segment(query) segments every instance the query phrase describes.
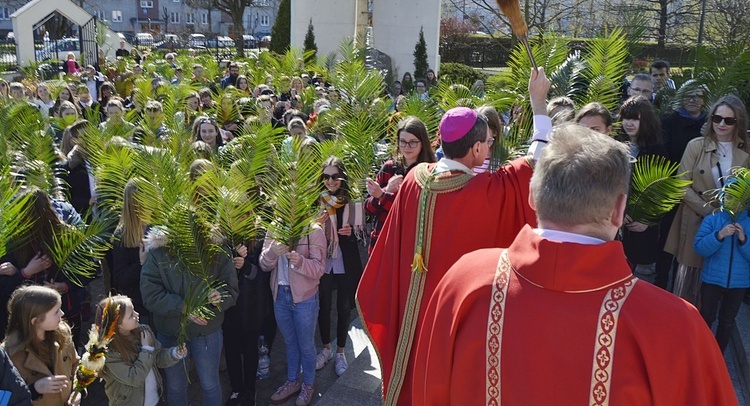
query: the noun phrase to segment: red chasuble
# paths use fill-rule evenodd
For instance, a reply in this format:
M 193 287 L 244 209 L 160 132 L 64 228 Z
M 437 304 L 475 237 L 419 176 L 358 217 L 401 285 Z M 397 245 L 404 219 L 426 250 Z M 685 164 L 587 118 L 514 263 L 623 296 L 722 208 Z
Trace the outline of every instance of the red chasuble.
M 526 226 L 507 251 L 500 249 L 484 249 L 463 256 L 447 273 L 436 289 L 427 309 L 416 352 L 412 397 L 414 405 L 607 405 L 737 405 L 737 399 L 722 355 L 710 331 L 696 309 L 683 300 L 631 275 L 620 241 L 589 245 L 556 242 L 543 239 Z
M 419 202 L 422 189 L 415 179 L 418 167 L 407 174 L 361 279 L 357 293 L 358 306 L 371 339 L 376 347 L 381 362 L 385 404 L 411 405 L 411 378 L 416 342 L 412 342 L 419 331 L 423 314 L 433 290 L 450 266 L 464 254 L 480 248 L 508 246 L 525 223 L 536 224 L 535 212 L 528 206 L 528 192 L 532 169 L 526 159 L 517 159 L 494 173 L 477 174 L 462 188 L 453 192 L 437 194 L 431 220 L 427 225 L 430 238 L 425 239 L 423 248 L 425 268 L 423 288 L 412 296 L 411 303 L 407 303 L 413 273 L 411 269 L 415 254 Z M 395 383 L 402 383 L 398 395 L 389 400 L 388 391 L 395 364 L 397 368 Z M 405 333 L 400 330 L 406 316 L 412 316 L 413 324 Z M 434 165 L 427 166 L 431 171 Z M 399 341 L 401 346 L 397 354 Z

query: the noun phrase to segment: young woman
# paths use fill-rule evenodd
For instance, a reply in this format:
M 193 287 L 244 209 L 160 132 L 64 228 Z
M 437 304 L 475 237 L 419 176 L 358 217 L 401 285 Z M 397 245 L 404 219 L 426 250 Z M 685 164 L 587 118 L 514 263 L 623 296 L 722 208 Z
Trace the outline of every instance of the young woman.
M 102 375 L 105 382 L 105 392 L 111 406 L 156 406 L 159 402 L 161 386 L 161 376 L 157 368 L 167 368 L 176 364 L 187 355 L 187 347 L 163 348 L 161 343 L 155 339 L 154 334 L 149 326 L 140 324 L 139 313 L 135 309 L 131 300 L 127 296 L 117 295 L 100 301 L 97 310 L 96 320 L 100 324 L 104 308 L 111 312 L 118 311 L 119 319 L 114 336 L 108 347 Z
M 63 101 L 67 101 L 76 106 L 76 99 L 72 90 L 72 86 L 68 85 L 63 85 L 59 90 L 55 103 L 50 110 L 50 115 L 55 115 L 59 113 L 60 108 Z
M 9 316 L 8 330 L 2 345 L 31 391 L 34 406 L 65 406 L 72 390 L 72 381 L 79 359 L 73 344 L 70 327 L 62 319 L 64 313 L 61 309 L 62 301 L 59 293 L 53 289 L 41 286 L 24 286 L 17 289 L 12 295 L 8 304 Z
M 66 171 L 62 177 L 68 186 L 67 190 L 68 200 L 74 207 L 78 213 L 85 217 L 88 216 L 96 203 L 96 195 L 92 193 L 95 189 L 95 185 L 94 180 L 90 173 L 89 165 L 87 161 L 87 153 L 79 141 L 81 135 L 89 125 L 89 121 L 81 120 L 68 127 L 64 130 L 61 145 L 61 152 L 65 155 L 66 160 L 63 166 Z
M 218 153 L 219 148 L 225 144 L 221 136 L 221 130 L 216 120 L 206 116 L 202 116 L 197 118 L 192 128 L 193 132 L 192 135 L 194 141 L 203 141 L 210 147 L 214 154 Z
M 274 404 L 282 403 L 299 393 L 296 405 L 303 406 L 311 402 L 314 391 L 316 356 L 314 336 L 315 328 L 315 321 L 319 311 L 319 302 L 318 293 L 319 281 L 325 269 L 326 236 L 321 226 L 316 223 L 309 226 L 313 228 L 310 234 L 302 239 L 297 247 L 293 249 L 273 239 L 273 235 L 267 234 L 260 257 L 260 266 L 263 271 L 272 273 L 270 284 L 274 300 L 274 311 L 279 330 L 282 334 L 286 348 L 287 370 L 287 381 L 270 397 Z M 304 380 L 300 382 L 300 365 L 304 376 Z
M 81 72 L 80 66 L 76 60 L 75 54 L 72 52 L 68 52 L 67 55 L 66 60 L 63 64 L 63 71 L 69 75 L 73 75 Z
M 711 198 L 705 191 L 722 187 L 731 168 L 739 166 L 746 167 L 750 165 L 750 146 L 747 135 L 748 123 L 748 115 L 744 103 L 735 95 L 725 95 L 712 106 L 708 115 L 710 122 L 705 128 L 703 136 L 689 141 L 679 167 L 678 173 L 685 173 L 685 178 L 692 181 L 675 216 L 675 220 L 672 224 L 664 250 L 674 255 L 679 265 L 672 292 L 696 305 L 699 305 L 700 271 L 703 264 L 703 257 L 694 251 L 693 243 L 702 219 L 712 213 L 715 208 L 710 204 Z
M 407 95 L 411 92 L 414 87 L 414 80 L 411 73 L 406 71 L 402 77 L 401 83 L 403 91 L 403 94 Z
M 500 116 L 494 107 L 488 106 L 483 106 L 477 109 L 477 112 L 486 118 L 493 141 L 489 149 L 490 153 L 487 157 L 482 165 L 473 168 L 473 172 L 477 174 L 489 171 L 494 171 L 503 163 L 498 161 L 501 147 L 500 138 L 503 133 L 503 125 Z M 495 158 L 495 162 L 493 162 L 493 157 Z M 441 149 L 440 155 L 442 155 L 442 151 Z
M 343 163 L 339 158 L 331 157 L 324 162 L 321 180 L 326 188 L 321 197 L 321 202 L 326 212 L 325 230 L 328 247 L 324 274 L 320 280 L 320 307 L 318 321 L 323 347 L 316 359 L 316 369 L 321 369 L 333 356 L 330 333 L 332 296 L 333 289 L 337 289 L 337 336 L 336 358 L 334 364 L 337 375 L 341 376 L 349 367 L 344 352 L 348 334 L 351 310 L 354 306 L 354 295 L 363 270 L 356 238 L 353 232 L 355 209 L 350 203 L 346 171 Z
M 30 197 L 30 210 L 29 217 L 35 220 L 29 229 L 17 239 L 8 242 L 9 252 L 0 262 L 11 264 L 12 268 L 8 275 L 0 278 L 4 289 L 13 289 L 24 284 L 34 284 L 54 289 L 62 298 L 62 309 L 67 315 L 67 320 L 72 323 L 72 336 L 75 344 L 80 345 L 81 313 L 81 298 L 80 293 L 84 288 L 77 286 L 62 273 L 53 262 L 49 246 L 53 246 L 54 239 L 66 225 L 59 217 L 50 197 L 45 191 L 32 187 L 22 193 Z M 4 302 L 0 306 L 0 317 L 5 317 L 6 306 Z M 89 281 L 83 280 L 84 285 Z
M 426 73 L 426 77 L 425 82 L 428 88 L 437 85 L 438 81 L 435 71 L 432 69 L 428 69 Z
M 55 100 L 51 96 L 49 88 L 45 83 L 38 83 L 36 87 L 36 96 L 34 102 L 45 119 L 50 116 L 50 110 L 55 104 Z
M 252 90 L 251 92 L 251 87 L 248 79 L 247 76 L 243 75 L 239 75 L 237 79 L 237 89 L 242 97 L 247 97 L 251 96 Z
M 192 126 L 196 118 L 201 115 L 200 108 L 200 98 L 197 92 L 190 92 L 185 96 L 184 103 L 184 107 L 182 110 L 175 113 L 174 120 L 175 124 L 182 123 L 185 129 L 192 130 Z
M 430 142 L 426 127 L 422 121 L 412 116 L 404 119 L 399 123 L 397 130 L 398 141 L 394 157 L 383 164 L 375 180 L 368 179 L 366 185 L 369 195 L 365 202 L 365 209 L 368 214 L 375 217 L 376 223 L 371 235 L 369 250 L 370 254 L 384 224 L 404 176 L 416 165 L 423 162 L 431 163 L 436 161 Z
M 148 228 L 147 224 L 143 221 L 136 195 L 140 184 L 144 181 L 140 178 L 132 178 L 127 183 L 124 190 L 123 205 L 119 222 L 114 234 L 114 240 L 112 252 L 113 258 L 113 265 L 111 279 L 112 288 L 117 292 L 128 297 L 138 314 L 145 316 L 142 320 L 145 324 L 150 324 L 151 318 L 149 313 L 144 306 L 140 288 L 140 280 L 141 268 L 147 253 L 143 242 Z
M 656 111 L 650 101 L 642 96 L 634 96 L 624 102 L 619 113 L 622 125 L 622 132 L 619 138 L 629 144 L 631 156 L 641 162 L 651 156 L 658 156 L 667 157 L 667 152 L 661 138 L 661 123 Z M 627 258 L 633 269 L 642 274 L 649 275 L 654 273 L 652 265 L 656 262 L 659 252 L 658 248 L 659 228 L 658 224 L 649 226 L 626 217 L 622 232 L 623 244 Z
M 73 103 L 64 100 L 59 106 L 59 110 L 55 112 L 48 131 L 54 137 L 55 143 L 59 148 L 62 141 L 64 130 L 78 121 L 78 111 Z M 51 108 L 50 112 L 52 112 Z

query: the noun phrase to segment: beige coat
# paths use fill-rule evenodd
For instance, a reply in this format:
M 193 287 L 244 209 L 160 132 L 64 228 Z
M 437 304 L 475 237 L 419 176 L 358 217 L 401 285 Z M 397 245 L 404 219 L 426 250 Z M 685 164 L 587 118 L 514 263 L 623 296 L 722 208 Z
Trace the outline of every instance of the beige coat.
M 21 376 L 30 387 L 38 380 L 54 375 L 65 375 L 70 379 L 71 385 L 73 378 L 79 359 L 73 344 L 69 344 L 61 349 L 56 343 L 57 351 L 55 359 L 54 371 L 50 371 L 48 366 L 33 353 L 25 349 L 18 348 L 18 339 L 12 334 L 3 344 L 14 365 L 18 370 Z M 71 392 L 70 386 L 60 394 L 43 394 L 42 398 L 32 402 L 33 406 L 60 406 L 65 405 Z
M 705 137 L 698 137 L 689 142 L 684 153 L 680 164 L 679 173 L 686 172 L 684 178 L 692 180 L 693 184 L 689 187 L 677 212 L 669 233 L 664 250 L 674 255 L 680 264 L 692 267 L 700 268 L 703 263 L 703 257 L 696 253 L 693 248 L 694 239 L 703 218 L 714 211 L 717 207 L 708 204 L 712 197 L 706 192 L 717 188 L 712 170 L 717 164 L 719 160 L 716 143 Z M 748 167 L 750 155 L 740 148 L 742 142 L 737 140 L 734 145 L 732 156 L 732 167 Z M 728 168 L 722 168 L 722 172 L 726 175 Z

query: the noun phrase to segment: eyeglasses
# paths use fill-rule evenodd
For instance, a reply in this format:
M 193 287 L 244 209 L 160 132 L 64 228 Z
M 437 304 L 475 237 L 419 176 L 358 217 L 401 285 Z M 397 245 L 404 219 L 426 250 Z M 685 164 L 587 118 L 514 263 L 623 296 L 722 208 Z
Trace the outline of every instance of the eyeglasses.
M 725 117 L 718 115 L 714 114 L 711 119 L 713 123 L 718 124 L 720 124 L 723 120 L 725 124 L 730 126 L 735 125 L 737 121 L 736 117 Z
M 160 109 L 155 107 L 150 107 L 152 108 L 147 108 L 145 109 L 149 112 L 160 112 Z
M 703 95 L 685 95 L 683 99 L 686 101 L 700 101 L 703 99 Z
M 399 147 L 404 148 L 408 147 L 409 148 L 416 148 L 421 145 L 421 141 L 419 140 L 408 141 L 408 142 L 403 140 L 399 140 Z
M 643 89 L 635 87 L 631 87 L 631 90 L 635 92 L 640 93 L 645 95 L 649 95 L 653 93 L 653 90 L 651 89 L 647 89 L 645 88 Z
M 489 148 L 490 148 L 494 145 L 495 139 L 494 137 L 490 137 L 486 142 Z
M 343 179 L 341 175 L 339 174 L 334 174 L 332 175 L 326 174 L 325 173 L 321 175 L 324 181 L 330 180 L 335 181 L 339 181 Z

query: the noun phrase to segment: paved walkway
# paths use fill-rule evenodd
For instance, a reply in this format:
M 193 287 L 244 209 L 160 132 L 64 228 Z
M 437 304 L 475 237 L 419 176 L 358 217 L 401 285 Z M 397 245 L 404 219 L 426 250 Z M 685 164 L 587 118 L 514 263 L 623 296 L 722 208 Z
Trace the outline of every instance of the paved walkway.
M 349 368 L 343 376 L 337 378 L 332 361 L 316 373 L 315 395 L 312 404 L 329 406 L 376 406 L 381 404 L 381 375 L 374 349 L 362 329 L 360 319 L 353 313 L 346 350 Z M 738 327 L 725 354 L 728 369 L 733 381 L 740 405 L 750 406 L 750 391 L 748 385 L 750 374 L 750 306 L 743 304 L 737 320 Z M 271 405 L 270 397 L 277 388 L 284 383 L 286 375 L 285 350 L 281 334 L 277 333 L 271 354 L 271 379 L 257 381 L 257 405 L 262 406 Z M 91 387 L 89 394 L 82 403 L 85 406 L 99 406 L 108 404 L 103 392 L 103 383 L 97 383 Z M 192 384 L 189 389 L 189 396 L 194 406 L 201 405 L 201 393 L 197 377 L 193 371 L 191 378 Z M 223 370 L 220 374 L 225 401 L 231 390 L 227 373 Z M 92 287 L 95 292 L 103 292 L 100 279 L 93 282 Z M 332 312 L 332 326 L 336 326 L 336 313 Z M 317 348 L 321 348 L 319 335 L 316 331 Z M 289 406 L 294 405 L 294 398 L 283 404 Z M 650 279 L 639 275 L 644 280 Z

